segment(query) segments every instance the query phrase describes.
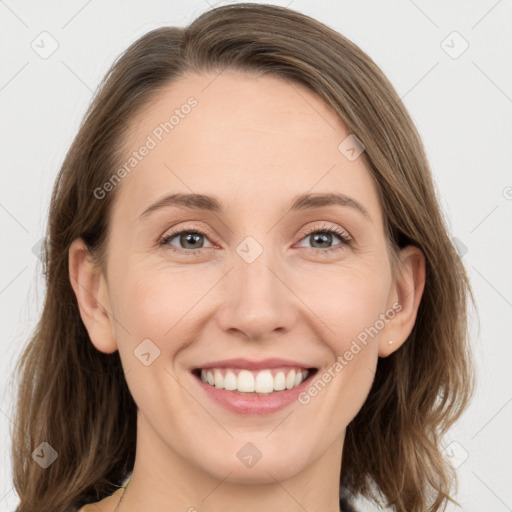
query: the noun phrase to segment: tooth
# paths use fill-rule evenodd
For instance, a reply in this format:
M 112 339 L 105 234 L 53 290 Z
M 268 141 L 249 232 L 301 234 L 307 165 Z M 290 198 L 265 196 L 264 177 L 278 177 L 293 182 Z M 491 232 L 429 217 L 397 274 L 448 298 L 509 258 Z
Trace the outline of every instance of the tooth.
M 215 369 L 214 372 L 214 379 L 215 387 L 218 388 L 224 388 L 224 378 L 222 375 L 222 374 L 219 369 Z
M 237 390 L 238 384 L 236 375 L 231 371 L 227 371 L 227 372 L 224 378 L 224 388 L 227 390 Z
M 273 391 L 290 390 L 297 386 L 306 379 L 309 373 L 309 370 L 294 369 L 290 370 L 287 375 L 284 371 L 279 371 L 273 376 L 271 370 L 263 370 L 257 373 L 255 378 L 251 371 L 245 370 L 240 370 L 238 376 L 233 370 L 228 370 L 224 376 L 219 368 L 212 368 L 210 369 L 201 369 L 200 374 L 201 380 L 210 384 L 218 389 L 225 389 L 229 391 L 237 390 L 242 392 L 251 393 L 272 393 Z
M 285 377 L 284 372 L 280 371 L 275 375 L 274 380 L 274 390 L 278 391 L 280 390 L 284 390 L 286 386 Z
M 246 393 L 250 393 L 254 392 L 254 378 L 252 374 L 249 370 L 240 370 L 240 373 L 238 375 L 238 391 L 242 391 Z
M 286 378 L 286 388 L 289 390 L 293 388 L 295 383 L 295 371 L 293 368 L 288 374 Z
M 238 391 L 245 392 L 254 392 L 254 387 L 255 385 L 254 378 L 251 372 L 247 370 L 241 370 L 238 375 Z
M 256 378 L 255 385 L 255 392 L 260 393 L 272 393 L 274 385 L 274 380 L 270 371 L 271 370 L 263 370 L 258 373 Z

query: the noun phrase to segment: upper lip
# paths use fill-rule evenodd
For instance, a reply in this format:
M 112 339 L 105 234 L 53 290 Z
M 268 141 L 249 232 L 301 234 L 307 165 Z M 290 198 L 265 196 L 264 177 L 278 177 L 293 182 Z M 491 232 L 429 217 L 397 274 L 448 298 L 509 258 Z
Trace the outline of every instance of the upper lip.
M 297 361 L 280 358 L 269 358 L 261 360 L 251 360 L 244 358 L 230 358 L 232 359 L 227 359 L 210 362 L 195 367 L 195 369 L 226 368 L 235 368 L 251 370 L 269 369 L 285 367 L 296 368 L 311 368 L 311 366 Z

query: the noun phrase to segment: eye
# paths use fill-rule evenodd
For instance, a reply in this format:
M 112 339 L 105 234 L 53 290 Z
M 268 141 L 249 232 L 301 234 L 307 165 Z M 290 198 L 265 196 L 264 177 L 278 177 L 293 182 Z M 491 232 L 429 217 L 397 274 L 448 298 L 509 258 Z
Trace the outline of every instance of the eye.
M 198 250 L 204 248 L 204 240 L 208 240 L 208 234 L 196 228 L 192 228 L 188 229 L 185 229 L 168 234 L 160 240 L 160 245 L 168 246 L 170 249 L 178 253 L 191 255 L 198 254 Z M 171 243 L 175 239 L 177 239 L 177 243 L 182 247 L 177 247 Z M 213 248 L 213 245 L 209 246 Z
M 302 234 L 301 242 L 309 237 L 313 246 L 309 248 L 315 253 L 320 254 L 325 254 L 334 251 L 342 250 L 351 245 L 352 239 L 348 233 L 340 228 L 327 225 L 317 225 Z M 167 234 L 162 238 L 159 243 L 177 253 L 191 255 L 199 255 L 201 249 L 214 247 L 208 240 L 208 233 L 200 229 L 195 228 L 187 228 Z M 339 239 L 340 243 L 330 246 L 333 242 L 333 237 Z M 204 242 L 206 239 L 210 245 L 205 247 Z M 172 243 L 176 238 L 178 247 Z
M 321 225 L 316 225 L 303 234 L 302 240 L 310 239 L 312 245 L 311 249 L 316 253 L 329 253 L 333 251 L 343 250 L 343 249 L 351 245 L 352 239 L 347 232 L 337 227 Z M 329 246 L 333 241 L 333 234 L 334 238 L 338 238 L 341 242 L 333 246 Z

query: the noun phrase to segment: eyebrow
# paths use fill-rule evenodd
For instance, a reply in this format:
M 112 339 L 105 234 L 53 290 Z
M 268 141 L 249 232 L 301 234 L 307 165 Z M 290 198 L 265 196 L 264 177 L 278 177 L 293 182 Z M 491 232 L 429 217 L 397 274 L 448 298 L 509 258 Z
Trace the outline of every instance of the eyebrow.
M 176 193 L 168 195 L 159 200 L 147 208 L 138 218 L 142 218 L 157 210 L 171 206 L 183 207 L 196 210 L 209 211 L 217 213 L 225 212 L 225 207 L 217 198 L 208 195 L 191 193 L 187 194 Z M 290 207 L 290 211 L 300 211 L 334 205 L 339 205 L 352 208 L 362 214 L 369 220 L 372 220 L 366 209 L 357 201 L 341 193 L 305 193 L 293 198 Z

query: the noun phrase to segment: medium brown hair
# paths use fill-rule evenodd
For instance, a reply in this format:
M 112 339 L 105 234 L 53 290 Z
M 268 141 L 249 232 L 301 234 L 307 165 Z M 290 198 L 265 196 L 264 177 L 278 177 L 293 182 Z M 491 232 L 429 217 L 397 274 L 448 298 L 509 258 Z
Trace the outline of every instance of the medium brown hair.
M 231 70 L 271 75 L 306 86 L 326 102 L 365 146 L 363 156 L 379 191 L 393 267 L 398 260 L 399 249 L 412 243 L 423 251 L 426 264 L 426 283 L 414 327 L 405 345 L 386 358 L 379 359 L 374 382 L 364 406 L 348 426 L 343 451 L 341 483 L 346 494 L 366 496 L 402 512 L 444 510 L 457 475 L 442 455 L 441 442 L 444 434 L 466 408 L 474 390 L 473 364 L 467 338 L 467 302 L 473 298 L 465 269 L 448 235 L 448 230 L 438 204 L 426 155 L 419 135 L 402 102 L 380 69 L 360 48 L 329 27 L 309 17 L 284 7 L 246 3 L 225 6 L 207 11 L 185 28 L 166 27 L 151 31 L 132 44 L 113 65 L 103 81 L 58 174 L 51 200 L 43 266 L 47 286 L 44 307 L 39 323 L 15 370 L 19 375 L 18 395 L 12 448 L 14 485 L 20 499 L 18 512 L 50 512 L 75 511 L 84 504 L 104 498 L 120 486 L 134 466 L 137 409 L 126 383 L 118 352 L 103 354 L 93 346 L 81 318 L 69 278 L 68 253 L 71 242 L 81 236 L 99 265 L 105 260 L 110 211 L 117 189 L 99 201 L 92 192 L 110 179 L 121 160 L 123 144 L 134 120 L 162 88 L 188 73 Z M 58 451 L 58 459 L 44 470 L 30 456 L 42 442 L 47 442 Z

